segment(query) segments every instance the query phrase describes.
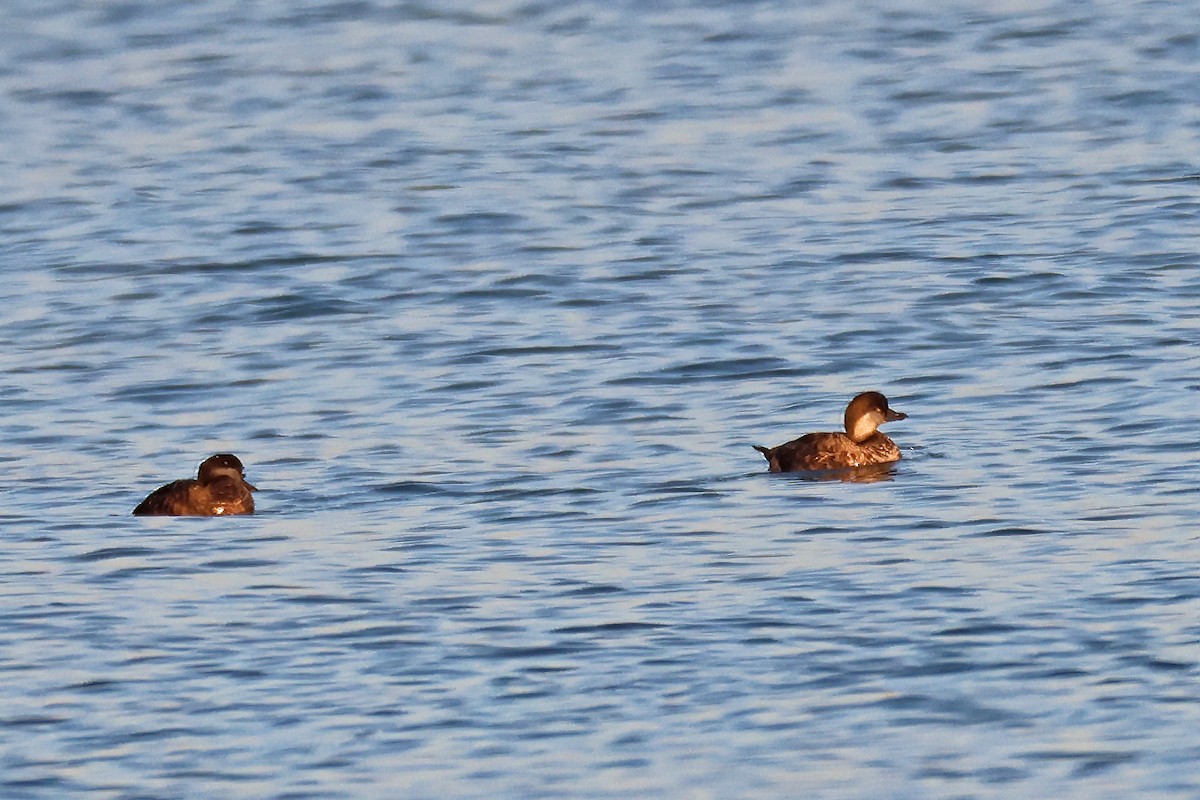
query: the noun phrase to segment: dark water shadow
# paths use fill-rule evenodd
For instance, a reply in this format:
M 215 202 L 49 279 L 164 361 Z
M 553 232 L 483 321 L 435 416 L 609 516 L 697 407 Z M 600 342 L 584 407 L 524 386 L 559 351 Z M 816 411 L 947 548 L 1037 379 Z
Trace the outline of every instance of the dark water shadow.
M 891 463 L 870 465 L 858 467 L 826 470 L 810 470 L 772 474 L 773 478 L 802 482 L 830 482 L 835 481 L 857 483 L 871 483 L 894 480 L 897 473 L 896 462 Z

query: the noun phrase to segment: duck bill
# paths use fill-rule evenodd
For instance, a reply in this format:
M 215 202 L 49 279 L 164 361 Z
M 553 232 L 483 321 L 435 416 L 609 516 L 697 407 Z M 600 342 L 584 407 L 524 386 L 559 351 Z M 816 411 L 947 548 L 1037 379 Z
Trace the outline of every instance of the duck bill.
M 885 421 L 895 421 L 907 419 L 907 414 L 889 409 L 885 415 Z
M 243 480 L 243 481 L 248 489 L 255 492 L 258 491 L 258 487 L 255 486 L 247 482 Z

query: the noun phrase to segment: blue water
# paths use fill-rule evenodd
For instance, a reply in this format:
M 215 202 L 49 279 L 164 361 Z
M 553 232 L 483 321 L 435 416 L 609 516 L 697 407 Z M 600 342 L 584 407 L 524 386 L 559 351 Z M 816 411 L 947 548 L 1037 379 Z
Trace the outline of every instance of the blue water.
M 0 551 L 0 798 L 952 798 L 1200 796 L 1200 462 L 1200 18 L 1181 2 L 1013 2 L 450 3 L 17 0 L 0 10 L 0 431 L 5 503 Z M 751 447 L 838 426 L 846 400 L 862 389 L 883 390 L 909 418 L 887 428 L 905 456 L 888 480 L 863 484 L 771 475 Z M 219 450 L 237 452 L 260 491 L 256 517 L 190 520 L 129 517 L 144 494 Z

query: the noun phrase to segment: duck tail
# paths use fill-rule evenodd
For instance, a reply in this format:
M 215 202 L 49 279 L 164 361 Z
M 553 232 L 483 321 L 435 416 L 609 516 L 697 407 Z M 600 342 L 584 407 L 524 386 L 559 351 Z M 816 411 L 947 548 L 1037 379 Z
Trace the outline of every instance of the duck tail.
M 764 458 L 766 458 L 769 462 L 772 458 L 772 448 L 769 448 L 758 445 L 752 445 L 753 448 L 763 454 Z

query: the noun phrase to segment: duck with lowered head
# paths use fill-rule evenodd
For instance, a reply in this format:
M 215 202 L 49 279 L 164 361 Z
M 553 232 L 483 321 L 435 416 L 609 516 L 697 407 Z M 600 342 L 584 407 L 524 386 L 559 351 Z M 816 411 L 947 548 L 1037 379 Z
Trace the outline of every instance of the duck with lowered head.
M 844 419 L 845 432 L 821 432 L 811 433 L 773 448 L 753 445 L 769 462 L 771 472 L 787 472 L 843 469 L 894 462 L 901 458 L 901 453 L 892 440 L 876 429 L 885 422 L 903 420 L 908 415 L 890 409 L 886 396 L 873 390 L 857 395 L 846 408 Z
M 200 516 L 254 514 L 254 501 L 251 493 L 257 489 L 245 480 L 243 464 L 234 454 L 223 453 L 210 456 L 200 464 L 197 478 L 177 480 L 159 487 L 144 499 L 133 511 L 134 515 Z

